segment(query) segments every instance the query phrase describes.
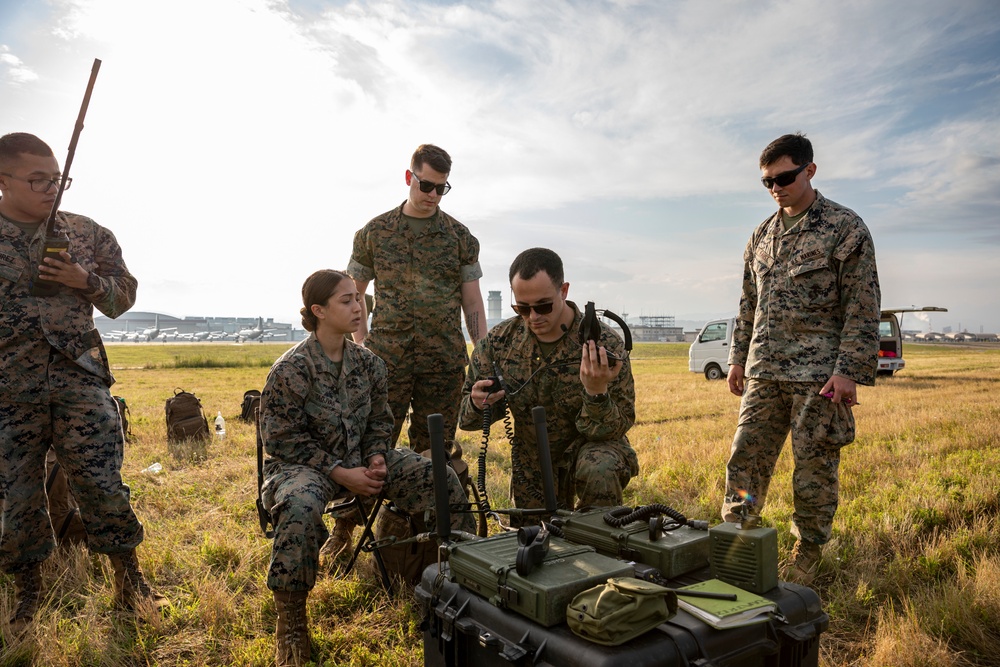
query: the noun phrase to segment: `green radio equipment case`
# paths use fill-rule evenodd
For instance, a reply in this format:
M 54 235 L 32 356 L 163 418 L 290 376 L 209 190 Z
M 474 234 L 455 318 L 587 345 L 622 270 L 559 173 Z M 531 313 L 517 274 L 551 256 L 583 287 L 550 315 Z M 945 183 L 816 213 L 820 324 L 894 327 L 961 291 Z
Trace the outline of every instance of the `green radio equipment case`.
M 763 594 L 778 586 L 778 564 L 777 531 L 772 528 L 755 528 L 743 529 L 739 523 L 725 522 L 709 529 L 710 551 L 709 558 L 712 577 L 758 594 Z
M 651 539 L 651 532 L 648 523 L 636 521 L 621 527 L 610 526 L 604 519 L 610 508 L 605 508 L 593 511 L 575 513 L 564 511 L 558 511 L 558 520 L 566 540 L 573 543 L 591 545 L 601 554 L 625 561 L 632 561 L 656 568 L 666 579 L 703 568 L 709 563 L 709 535 L 706 531 L 684 526 L 655 535 L 655 539 Z
M 607 581 L 611 577 L 635 576 L 633 569 L 629 564 L 597 553 L 593 546 L 573 544 L 553 536 L 548 543 L 548 554 L 525 576 L 519 575 L 516 567 L 519 545 L 518 536 L 514 531 L 479 540 L 448 545 L 449 579 L 465 589 L 485 598 L 496 607 L 516 612 L 545 627 L 565 622 L 566 607 L 578 593 Z
M 785 582 L 763 596 L 776 603 L 778 611 L 766 621 L 719 631 L 683 610 L 649 632 L 616 647 L 593 643 L 573 633 L 566 623 L 546 627 L 523 616 L 495 606 L 482 597 L 448 580 L 448 563 L 444 563 L 442 577 L 436 564 L 426 569 L 414 593 L 422 621 L 424 667 L 432 667 L 740 667 L 818 667 L 820 635 L 828 629 L 829 617 L 822 609 L 819 596 L 809 588 Z M 671 586 L 682 586 L 709 578 L 708 568 L 671 581 Z

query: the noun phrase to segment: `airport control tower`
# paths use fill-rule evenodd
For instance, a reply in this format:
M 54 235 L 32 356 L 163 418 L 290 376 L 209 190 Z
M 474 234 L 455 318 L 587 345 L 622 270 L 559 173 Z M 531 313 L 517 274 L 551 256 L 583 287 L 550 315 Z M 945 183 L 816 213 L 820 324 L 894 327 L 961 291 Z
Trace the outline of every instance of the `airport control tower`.
M 501 292 L 497 290 L 492 290 L 488 292 L 487 307 L 487 328 L 489 329 L 499 323 L 503 319 L 502 308 L 502 301 Z

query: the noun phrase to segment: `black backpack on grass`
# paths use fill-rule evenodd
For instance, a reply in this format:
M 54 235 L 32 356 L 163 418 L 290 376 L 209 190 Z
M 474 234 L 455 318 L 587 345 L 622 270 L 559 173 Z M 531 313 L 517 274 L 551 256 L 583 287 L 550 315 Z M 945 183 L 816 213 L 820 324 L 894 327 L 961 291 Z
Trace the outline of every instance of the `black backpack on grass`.
M 207 440 L 211 437 L 206 417 L 200 401 L 194 394 L 177 388 L 173 397 L 167 399 L 165 406 L 168 442 L 176 442 L 193 439 Z
M 253 423 L 255 418 L 255 411 L 259 408 L 261 397 L 261 391 L 252 388 L 244 393 L 239 419 L 246 423 Z

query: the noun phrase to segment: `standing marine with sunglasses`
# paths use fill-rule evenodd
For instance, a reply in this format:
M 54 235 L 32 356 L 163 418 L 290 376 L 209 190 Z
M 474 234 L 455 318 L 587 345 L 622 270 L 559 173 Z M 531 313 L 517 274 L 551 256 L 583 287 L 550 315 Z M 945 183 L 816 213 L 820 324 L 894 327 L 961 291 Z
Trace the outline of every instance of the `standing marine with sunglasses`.
M 823 197 L 810 183 L 816 172 L 811 142 L 800 134 L 781 136 L 765 148 L 760 157 L 761 179 L 780 209 L 756 228 L 745 250 L 743 288 L 729 360 L 728 384 L 732 393 L 742 397 L 738 424 L 727 465 L 727 489 L 722 511 L 724 521 L 741 521 L 743 512 L 758 516 L 764 506 L 773 469 L 790 430 L 794 460 L 792 533 L 798 538 L 782 574 L 785 579 L 808 586 L 814 580 L 821 561 L 822 545 L 829 541 L 838 501 L 840 449 L 855 439 L 855 424 L 851 409 L 858 404 L 857 384 L 874 385 L 879 341 L 880 295 L 874 248 L 868 228 L 855 212 Z
M 409 197 L 399 206 L 372 219 L 356 233 L 347 271 L 354 280 L 359 293 L 364 294 L 370 281 L 374 281 L 374 307 L 370 331 L 365 313 L 354 339 L 386 361 L 388 373 L 388 400 L 395 421 L 391 442 L 395 446 L 410 408 L 414 411 L 408 428 L 409 448 L 419 453 L 431 448 L 426 417 L 437 412 L 444 416 L 445 436 L 451 452 L 468 355 L 462 328 L 461 312 L 473 344 L 486 333 L 486 316 L 480 285 L 479 243 L 466 226 L 440 209 L 440 201 L 451 189 L 448 179 L 453 164 L 448 152 L 434 145 L 425 143 L 417 148 L 404 175 Z M 322 553 L 325 562 L 350 546 L 353 524 L 340 517 Z
M 13 632 L 24 630 L 33 620 L 41 598 L 41 564 L 55 548 L 53 526 L 46 508 L 45 459 L 51 444 L 64 471 L 84 524 L 89 551 L 108 555 L 115 571 L 115 603 L 128 609 L 143 601 L 166 607 L 167 600 L 151 590 L 139 567 L 135 549 L 144 539 L 144 530 L 130 506 L 129 492 L 120 475 L 125 440 L 117 405 L 108 388 L 114 383 L 100 334 L 94 326 L 94 307 L 113 319 L 131 308 L 136 297 L 137 281 L 128 271 L 113 233 L 86 217 L 58 210 L 54 231 L 69 239 L 68 251 L 42 261 L 46 222 L 54 206 L 62 173 L 49 145 L 27 132 L 0 136 L 0 368 L 0 497 L 4 497 L 0 541 L 0 569 L 14 576 L 15 605 L 10 623 Z M 56 284 L 56 292 L 42 296 L 31 293 L 36 274 Z
M 465 430 L 480 430 L 484 424 L 484 408 L 505 400 L 514 419 L 512 444 L 511 496 L 516 508 L 545 508 L 541 471 L 531 410 L 539 405 L 544 407 L 559 508 L 567 509 L 621 505 L 623 489 L 639 471 L 637 457 L 626 435 L 635 422 L 635 384 L 621 338 L 602 321 L 599 345 L 590 339 L 583 345 L 578 335 L 584 315 L 567 297 L 570 283 L 565 282 L 562 261 L 551 249 L 533 248 L 518 254 L 510 268 L 509 277 L 516 316 L 495 325 L 474 349 L 463 391 L 460 427 Z M 504 417 L 503 402 L 489 413 L 491 423 Z M 503 389 L 492 389 L 490 376 L 503 375 Z

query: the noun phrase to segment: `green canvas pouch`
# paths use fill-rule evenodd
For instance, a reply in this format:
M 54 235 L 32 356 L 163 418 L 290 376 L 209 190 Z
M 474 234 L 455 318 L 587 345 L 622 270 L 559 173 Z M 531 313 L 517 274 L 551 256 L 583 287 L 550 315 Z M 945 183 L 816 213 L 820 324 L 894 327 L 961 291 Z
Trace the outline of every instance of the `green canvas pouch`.
M 567 608 L 567 623 L 574 633 L 589 641 L 603 645 L 616 646 L 648 632 L 673 616 L 677 610 L 677 595 L 672 591 L 654 583 L 634 578 L 610 578 L 606 584 L 588 589 L 577 595 Z

